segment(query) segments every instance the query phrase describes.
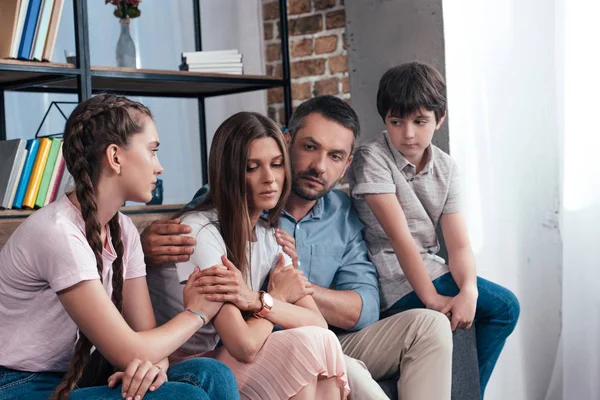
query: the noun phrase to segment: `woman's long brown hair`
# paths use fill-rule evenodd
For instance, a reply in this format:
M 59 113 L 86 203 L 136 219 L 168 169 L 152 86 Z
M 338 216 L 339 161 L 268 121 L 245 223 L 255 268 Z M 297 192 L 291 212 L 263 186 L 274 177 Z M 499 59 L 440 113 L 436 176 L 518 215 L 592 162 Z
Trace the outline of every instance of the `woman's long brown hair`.
M 250 262 L 248 256 L 248 242 L 254 237 L 250 219 L 247 195 L 246 176 L 250 145 L 254 140 L 269 137 L 276 141 L 282 153 L 285 178 L 281 196 L 275 207 L 268 212 L 268 222 L 270 226 L 276 227 L 291 189 L 291 180 L 290 165 L 285 143 L 280 129 L 274 121 L 260 114 L 251 112 L 240 112 L 230 117 L 220 125 L 214 136 L 210 150 L 208 171 L 209 179 L 209 192 L 203 201 L 192 210 L 182 210 L 177 216 L 190 211 L 203 211 L 216 209 L 219 221 L 213 221 L 219 229 L 227 249 L 227 257 L 242 273 L 247 280 L 250 275 Z
M 109 145 L 127 146 L 130 136 L 143 131 L 144 116 L 152 118 L 151 112 L 142 104 L 123 97 L 110 94 L 101 94 L 80 103 L 67 120 L 64 135 L 63 153 L 67 169 L 75 180 L 75 190 L 85 225 L 86 238 L 95 255 L 98 272 L 101 282 L 103 274 L 101 228 L 97 218 L 98 205 L 96 201 L 94 188 L 99 176 L 102 156 Z M 63 400 L 67 398 L 81 376 L 84 368 L 89 361 L 92 342 L 81 332 L 67 372 L 62 381 L 53 394 L 53 399 Z M 123 246 L 118 212 L 109 222 L 111 240 L 118 257 L 113 262 L 112 288 L 112 300 L 118 310 L 122 313 L 123 299 Z

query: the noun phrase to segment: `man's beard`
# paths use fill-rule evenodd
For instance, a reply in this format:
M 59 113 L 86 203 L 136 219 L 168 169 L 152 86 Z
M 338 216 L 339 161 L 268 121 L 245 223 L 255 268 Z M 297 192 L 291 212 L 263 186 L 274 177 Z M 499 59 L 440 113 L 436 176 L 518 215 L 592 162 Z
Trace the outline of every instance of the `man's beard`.
M 313 201 L 317 200 L 326 195 L 337 183 L 339 179 L 332 184 L 328 185 L 327 181 L 323 180 L 315 170 L 310 170 L 297 174 L 292 172 L 293 177 L 292 186 L 292 190 L 294 194 L 301 198 L 306 200 Z M 308 189 L 304 187 L 301 180 L 306 177 L 314 178 L 320 180 L 324 188 L 316 192 L 314 190 Z

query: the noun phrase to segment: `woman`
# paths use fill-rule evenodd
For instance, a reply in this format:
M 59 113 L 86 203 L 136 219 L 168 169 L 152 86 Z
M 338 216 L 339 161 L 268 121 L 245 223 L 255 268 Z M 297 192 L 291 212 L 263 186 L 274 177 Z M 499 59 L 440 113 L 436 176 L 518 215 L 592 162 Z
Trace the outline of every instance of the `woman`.
M 184 343 L 217 312 L 218 308 L 189 283 L 184 289 L 183 304 L 193 312 L 183 311 L 157 329 L 146 285 L 144 258 L 137 230 L 130 219 L 118 212 L 124 201 L 148 202 L 162 168 L 157 157 L 159 139 L 150 111 L 142 104 L 114 95 L 102 94 L 80 103 L 66 122 L 63 150 L 66 165 L 75 182 L 75 191 L 36 212 L 21 224 L 0 252 L 0 344 L 0 399 L 25 398 L 29 399 L 98 398 L 157 398 L 238 399 L 232 372 L 222 364 L 209 359 L 195 359 L 169 369 L 167 356 Z M 98 352 L 119 371 L 109 378 L 109 385 L 80 389 L 82 373 L 89 359 L 92 346 L 97 349 L 92 358 L 99 359 Z M 193 282 L 200 273 L 194 270 L 188 282 Z
M 232 116 L 219 127 L 213 139 L 209 160 L 209 194 L 195 209 L 182 212 L 182 222 L 191 227 L 198 244 L 188 262 L 166 265 L 149 270 L 149 284 L 158 322 L 169 319 L 180 308 L 182 284 L 196 265 L 203 271 L 199 286 L 206 283 L 231 287 L 232 281 L 239 286 L 238 293 L 222 306 L 211 326 L 196 333 L 172 358 L 177 361 L 199 355 L 214 357 L 227 365 L 234 371 L 242 399 L 336 399 L 345 398 L 349 392 L 341 347 L 335 335 L 326 329 L 327 325 L 310 294 L 291 304 L 285 301 L 289 294 L 285 290 L 259 291 L 269 274 L 278 275 L 289 273 L 296 278 L 300 276 L 289 258 L 283 256 L 274 236 L 274 231 L 291 187 L 289 163 L 281 132 L 274 122 L 260 114 L 243 112 Z M 275 324 L 287 330 L 272 333 Z M 220 338 L 224 346 L 217 347 Z

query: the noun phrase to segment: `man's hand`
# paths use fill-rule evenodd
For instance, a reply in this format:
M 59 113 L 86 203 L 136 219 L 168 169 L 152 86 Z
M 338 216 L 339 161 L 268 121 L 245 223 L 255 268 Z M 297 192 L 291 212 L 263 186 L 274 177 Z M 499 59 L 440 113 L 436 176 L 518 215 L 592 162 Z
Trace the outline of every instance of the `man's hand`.
M 452 331 L 459 329 L 469 329 L 472 325 L 475 316 L 477 299 L 478 295 L 476 291 L 466 291 L 461 290 L 458 295 L 453 298 L 441 311 L 443 313 L 447 315 L 450 313 Z
M 200 292 L 207 294 L 208 299 L 215 302 L 229 302 L 235 304 L 241 311 L 247 311 L 258 312 L 262 307 L 258 292 L 255 292 L 248 287 L 241 273 L 235 265 L 223 255 L 221 258 L 223 265 L 214 266 L 201 272 L 200 277 L 194 284 L 199 287 Z
M 154 266 L 169 262 L 184 262 L 189 260 L 191 254 L 193 253 L 196 242 L 194 238 L 186 235 L 191 233 L 191 229 L 188 225 L 181 224 L 178 218 L 173 220 L 157 220 L 145 228 L 141 235 L 141 241 L 146 263 L 149 266 Z
M 295 244 L 295 239 L 288 233 L 284 230 L 280 228 L 275 228 L 275 235 L 277 242 L 282 248 L 285 253 L 292 259 L 293 265 L 296 268 L 298 268 L 299 264 L 298 256 L 296 251 Z
M 277 265 L 272 271 L 269 279 L 268 292 L 275 298 L 293 304 L 305 296 L 314 294 L 314 289 L 312 285 L 304 275 L 302 270 L 284 265 L 284 258 L 282 254 L 279 254 L 279 260 Z

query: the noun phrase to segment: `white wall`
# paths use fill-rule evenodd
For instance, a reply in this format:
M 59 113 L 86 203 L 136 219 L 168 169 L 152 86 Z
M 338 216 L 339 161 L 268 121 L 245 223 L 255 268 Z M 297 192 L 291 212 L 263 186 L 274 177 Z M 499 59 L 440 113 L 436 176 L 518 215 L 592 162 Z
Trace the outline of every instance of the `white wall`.
M 146 97 L 136 97 L 153 111 L 162 143 L 159 155 L 165 171 L 162 177 L 164 184 L 164 204 L 186 203 L 201 185 L 201 171 L 197 101 L 184 99 L 165 99 Z M 192 0 L 180 0 L 168 2 L 146 1 L 141 3 L 142 16 L 131 21 L 131 33 L 136 46 L 138 68 L 165 69 L 177 69 L 180 63 L 181 52 L 195 50 Z M 203 49 L 208 50 L 238 48 L 243 55 L 245 72 L 251 74 L 263 74 L 263 38 L 260 0 L 201 0 L 201 6 Z M 6 96 L 7 126 L 7 138 L 32 138 L 51 100 L 76 101 L 76 96 L 67 95 L 22 93 L 7 92 Z M 118 19 L 112 15 L 112 9 L 100 0 L 89 0 L 88 5 L 91 63 L 97 66 L 115 66 L 115 48 L 120 30 Z M 251 110 L 266 114 L 266 94 L 264 91 L 206 99 L 207 130 L 209 147 L 214 132 L 220 123 L 233 113 L 244 110 Z M 66 0 L 52 61 L 65 63 L 64 50 L 74 51 L 74 40 L 72 0 Z M 41 135 L 61 132 L 64 126 L 64 119 L 54 110 Z M 71 111 L 75 106 L 65 106 L 65 110 Z
M 450 125 L 450 150 L 462 171 L 463 201 L 480 275 L 510 288 L 520 299 L 522 311 L 517 329 L 509 339 L 486 392 L 486 400 L 544 400 L 552 375 L 561 327 L 562 254 L 559 224 L 560 200 L 560 173 L 559 129 L 557 121 L 556 81 L 555 16 L 554 3 L 543 0 L 518 0 L 490 1 L 443 1 Z

